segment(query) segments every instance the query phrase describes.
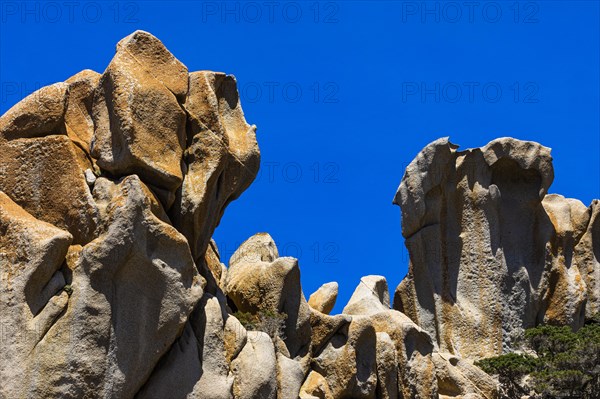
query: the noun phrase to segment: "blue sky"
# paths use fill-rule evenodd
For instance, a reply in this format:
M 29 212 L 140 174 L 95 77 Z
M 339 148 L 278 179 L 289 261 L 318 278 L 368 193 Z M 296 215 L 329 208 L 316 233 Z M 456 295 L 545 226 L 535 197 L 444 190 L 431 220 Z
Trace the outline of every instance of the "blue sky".
M 585 203 L 600 197 L 599 54 L 599 3 L 595 1 L 521 1 L 439 2 L 387 1 L 271 1 L 247 2 L 195 1 L 115 1 L 40 2 L 3 1 L 0 5 L 0 112 L 5 111 L 36 88 L 59 81 L 87 68 L 102 72 L 112 58 L 117 41 L 138 28 L 154 33 L 191 70 L 219 70 L 236 75 L 247 120 L 257 125 L 263 167 L 255 183 L 228 208 L 215 236 L 225 262 L 241 242 L 256 232 L 267 231 L 274 237 L 282 254 L 299 257 L 304 291 L 307 296 L 323 283 L 334 280 L 341 284 L 336 312 L 341 310 L 363 275 L 378 274 L 386 276 L 392 292 L 406 273 L 408 258 L 400 231 L 400 209 L 390 204 L 406 166 L 426 143 L 445 135 L 462 148 L 482 146 L 495 137 L 508 136 L 537 141 L 553 149 L 556 178 L 550 191 L 581 199 Z

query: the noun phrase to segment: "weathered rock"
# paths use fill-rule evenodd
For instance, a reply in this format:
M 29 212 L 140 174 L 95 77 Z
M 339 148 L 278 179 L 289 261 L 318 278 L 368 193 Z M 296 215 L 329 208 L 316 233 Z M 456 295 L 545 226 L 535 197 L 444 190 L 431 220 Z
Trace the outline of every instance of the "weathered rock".
M 324 377 L 334 398 L 375 398 L 377 383 L 376 338 L 376 331 L 367 319 L 353 319 L 351 323 L 337 331 L 317 356 L 313 360 L 312 368 Z
M 378 380 L 378 389 L 379 395 L 393 395 L 394 390 L 390 390 L 387 385 L 383 389 L 382 380 L 390 381 L 392 372 L 396 372 L 396 379 L 397 393 L 403 397 L 420 398 L 436 397 L 437 393 L 436 375 L 431 357 L 434 347 L 430 336 L 415 324 L 405 315 L 395 310 L 389 309 L 389 293 L 386 280 L 381 276 L 368 276 L 362 278 L 348 304 L 345 309 L 352 309 L 353 316 L 352 323 L 365 323 L 370 325 L 378 335 L 378 339 L 386 342 L 378 342 L 378 352 L 382 352 L 377 359 L 378 374 L 382 375 Z M 395 369 L 385 360 L 391 357 L 390 350 L 387 344 L 386 335 L 394 345 L 394 355 L 397 360 Z
M 228 363 L 236 357 L 247 343 L 247 331 L 239 321 L 238 319 L 231 315 L 226 314 L 225 317 L 226 317 L 224 329 L 224 344 L 226 356 Z
M 64 117 L 67 105 L 68 88 L 68 84 L 62 82 L 47 86 L 42 88 L 34 92 L 8 110 L 0 119 L 0 145 L 2 141 L 23 138 L 29 138 L 38 137 L 55 134 L 62 134 L 64 131 Z
M 574 257 L 577 261 L 578 268 L 587 288 L 587 301 L 585 309 L 585 314 L 588 319 L 600 312 L 600 201 L 595 199 L 589 207 L 590 219 L 584 233 L 574 249 Z
M 310 295 L 308 302 L 309 306 L 318 311 L 325 314 L 329 314 L 333 308 L 337 299 L 338 293 L 338 282 L 331 282 L 322 285 L 317 291 Z
M 238 197 L 253 181 L 258 171 L 260 156 L 255 135 L 255 126 L 247 125 L 239 100 L 235 78 L 220 73 L 208 72 L 192 72 L 189 79 L 190 86 L 184 106 L 187 113 L 187 129 L 188 145 L 184 159 L 187 166 L 187 172 L 180 190 L 178 190 L 172 215 L 173 224 L 187 237 L 195 259 L 203 256 L 213 232 L 220 220 L 227 205 Z
M 190 324 L 187 323 L 182 334 L 171 347 L 169 351 L 160 361 L 156 366 L 152 374 L 140 390 L 135 397 L 138 399 L 161 399 L 166 397 L 175 399 L 190 398 L 195 398 L 192 393 L 202 374 L 202 362 L 199 355 L 198 340 Z M 209 395 L 213 392 L 209 389 Z
M 351 321 L 353 319 L 347 315 L 338 315 L 332 316 L 321 313 L 311 308 L 310 322 L 311 328 L 311 345 L 313 354 L 319 353 L 322 348 L 330 339 L 334 335 L 342 328 L 347 326 Z
M 309 374 L 301 388 L 299 397 L 302 399 L 334 399 L 326 379 L 320 374 L 313 370 Z
M 299 396 L 300 390 L 305 378 L 305 367 L 301 362 L 290 358 L 279 352 L 276 354 L 277 360 L 277 399 L 297 399 Z
M 32 361 L 22 367 L 30 378 L 28 390 L 35 397 L 132 397 L 142 386 L 159 360 L 168 350 L 182 330 L 189 315 L 202 293 L 202 288 L 185 239 L 172 227 L 161 220 L 160 205 L 136 176 L 129 176 L 117 184 L 103 178 L 98 179 L 93 192 L 102 214 L 101 233 L 98 238 L 83 247 L 78 255 L 72 270 L 72 293 L 66 310 L 31 353 Z
M 276 356 L 272 340 L 266 333 L 255 331 L 249 331 L 247 337 L 247 343 L 239 354 L 237 358 L 232 361 L 231 366 L 235 380 L 234 381 L 233 391 L 235 399 L 252 399 L 256 398 L 273 399 L 277 398 L 277 373 Z
M 390 309 L 390 303 L 389 292 L 386 279 L 382 276 L 366 276 L 361 278 L 360 282 L 342 313 L 353 315 L 368 315 L 377 313 Z
M 89 70 L 84 70 L 69 78 L 65 83 L 67 83 L 69 92 L 64 118 L 65 132 L 75 145 L 77 145 L 90 159 L 90 146 L 94 130 L 94 123 L 92 117 L 92 110 L 94 93 L 98 85 L 101 75 L 96 72 Z
M 182 164 L 183 153 L 186 145 L 185 125 L 186 121 L 185 113 L 179 104 L 175 93 L 180 94 L 187 91 L 187 70 L 162 44 L 158 39 L 143 31 L 137 31 L 119 42 L 115 56 L 100 79 L 93 102 L 94 133 L 91 148 L 91 153 L 100 168 L 116 176 L 136 174 L 145 182 L 168 191 L 175 191 L 181 184 L 183 179 Z
M 254 127 L 245 122 L 234 77 L 207 71 L 191 73 L 151 34 L 139 30 L 119 42 L 115 56 L 103 75 L 87 70 L 30 95 L 0 118 L 0 398 L 171 398 L 175 399 L 302 398 L 497 398 L 497 382 L 472 364 L 472 359 L 507 351 L 524 328 L 543 322 L 578 327 L 600 309 L 599 202 L 587 207 L 577 200 L 547 194 L 554 175 L 549 149 L 538 144 L 509 138 L 495 140 L 482 148 L 460 152 L 445 138 L 428 145 L 409 166 L 394 200 L 402 206 L 402 229 L 411 258 L 409 273 L 397 289 L 392 310 L 386 280 L 381 276 L 364 276 L 341 315 L 329 315 L 337 298 L 338 284 L 326 283 L 306 301 L 301 286 L 297 259 L 280 256 L 271 236 L 262 232 L 250 238 L 233 254 L 227 270 L 211 237 L 228 204 L 242 193 L 255 178 L 260 160 Z
M 547 286 L 542 298 L 545 309 L 543 322 L 554 324 L 569 325 L 576 329 L 583 324 L 585 313 L 585 305 L 587 298 L 586 284 L 580 273 L 578 266 L 578 259 L 572 259 L 574 247 L 580 240 L 588 225 L 590 216 L 588 208 L 579 201 L 572 199 L 567 199 L 559 195 L 549 195 L 544 198 L 542 204 L 554 228 L 554 232 L 549 241 L 547 249 L 552 259 L 546 262 L 547 272 Z
M 436 339 L 441 351 L 474 358 L 496 355 L 511 348 L 515 339 L 527 328 L 542 322 L 568 324 L 576 328 L 583 324 L 586 299 L 590 295 L 586 285 L 596 278 L 582 278 L 581 269 L 594 276 L 596 266 L 590 245 L 593 240 L 584 240 L 578 258 L 570 256 L 588 228 L 590 213 L 581 203 L 556 196 L 545 196 L 553 178 L 552 160 L 549 149 L 538 144 L 509 138 L 493 140 L 486 147 L 459 152 L 447 139 L 437 140 L 426 147 L 407 168 L 394 202 L 402 206 L 403 233 L 410 256 L 409 273 L 396 290 L 394 307 L 404 312 Z
M 66 136 L 53 135 L 44 137 L 18 139 L 0 142 L 0 190 L 4 192 L 14 201 L 35 217 L 70 232 L 76 244 L 84 244 L 94 239 L 97 221 L 97 209 L 84 175 L 83 166 L 92 167 L 82 150 L 77 147 Z
M 278 257 L 278 252 L 272 238 L 267 234 L 256 234 L 241 245 L 231 258 L 226 280 L 225 289 L 226 293 L 236 306 L 238 310 L 255 314 L 259 312 L 274 312 L 286 314 L 285 328 L 284 332 L 286 345 L 292 358 L 299 356 L 304 357 L 308 352 L 311 339 L 310 314 L 310 308 L 303 295 L 300 283 L 300 273 L 296 259 L 288 257 Z
M 232 398 L 233 376 L 230 371 L 225 341 L 225 330 L 224 311 L 218 300 L 210 294 L 206 294 L 197 305 L 187 324 L 183 334 L 171 348 L 169 352 L 156 367 L 153 374 L 137 396 L 139 398 L 174 398 L 223 399 Z
M 383 399 L 393 399 L 398 398 L 399 391 L 398 380 L 398 362 L 396 348 L 389 335 L 384 332 L 376 332 L 377 340 L 376 346 L 377 370 L 377 376 L 378 380 L 376 397 Z
M 36 219 L 15 203 L 5 194 L 0 192 L 0 324 L 2 328 L 2 339 L 0 339 L 0 350 L 2 357 L 0 364 L 0 398 L 17 398 L 26 397 L 30 384 L 27 366 L 35 366 L 36 357 L 31 351 L 43 340 L 62 312 L 68 307 L 68 294 L 63 291 L 65 280 L 61 267 L 72 239 L 71 234 Z
M 440 397 L 466 397 L 469 395 L 478 398 L 492 399 L 497 397 L 498 389 L 498 384 L 487 374 L 467 361 L 452 355 L 439 353 L 435 352 L 432 356 L 437 377 L 438 390 Z

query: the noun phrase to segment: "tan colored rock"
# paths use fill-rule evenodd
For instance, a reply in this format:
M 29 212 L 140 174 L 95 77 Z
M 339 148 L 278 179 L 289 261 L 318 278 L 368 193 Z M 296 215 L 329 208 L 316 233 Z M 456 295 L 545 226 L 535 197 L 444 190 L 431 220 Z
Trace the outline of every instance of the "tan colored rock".
M 600 312 L 600 214 L 600 200 L 594 200 L 589 208 L 589 221 L 582 236 L 575 247 L 573 256 L 576 261 L 581 276 L 586 285 L 587 299 L 585 310 L 585 315 L 588 319 Z
M 431 356 L 435 349 L 430 336 L 399 311 L 388 310 L 362 317 L 366 317 L 377 333 L 387 333 L 390 338 L 395 345 L 398 362 L 398 383 L 402 397 L 421 398 L 437 397 L 437 384 L 435 370 Z
M 161 360 L 144 386 L 135 398 L 185 398 L 204 399 L 233 398 L 233 382 L 234 376 L 231 364 L 238 356 L 247 343 L 247 332 L 235 317 L 227 314 L 223 306 L 216 297 L 205 293 L 203 299 L 198 303 L 185 328 L 182 336 L 178 338 L 167 354 Z
M 176 198 L 172 215 L 173 224 L 188 238 L 195 260 L 204 255 L 211 237 L 227 205 L 239 196 L 249 186 L 256 176 L 260 161 L 260 156 L 255 135 L 255 126 L 247 125 L 239 100 L 235 78 L 220 73 L 208 72 L 192 72 L 189 79 L 190 87 L 184 106 L 187 113 L 188 143 L 184 158 L 187 168 L 185 178 Z
M 120 42 L 113 60 L 102 75 L 86 69 L 63 82 L 43 88 L 18 103 L 0 118 L 0 313 L 2 330 L 0 376 L 0 396 L 14 398 L 47 397 L 74 398 L 86 397 L 205 398 L 262 397 L 297 397 L 310 363 L 310 309 L 302 294 L 295 259 L 272 259 L 271 263 L 283 266 L 279 307 L 288 314 L 287 342 L 276 339 L 277 347 L 265 333 L 247 331 L 236 318 L 228 314 L 223 288 L 228 275 L 210 238 L 227 205 L 241 194 L 256 176 L 260 157 L 254 130 L 244 119 L 234 78 L 221 73 L 201 72 L 191 74 L 153 35 L 138 30 Z M 290 358 L 289 346 L 299 358 Z
M 233 377 L 230 372 L 227 360 L 227 351 L 225 347 L 225 339 L 224 330 L 225 324 L 223 310 L 216 297 L 206 297 L 198 305 L 195 312 L 191 317 L 191 324 L 194 329 L 199 345 L 199 356 L 201 363 L 202 371 L 194 387 L 192 397 L 203 398 L 225 399 L 232 397 Z
M 178 59 L 174 57 L 158 39 L 146 31 L 138 30 L 119 41 L 117 45 L 117 52 L 122 52 L 130 54 L 145 72 L 149 74 L 163 85 L 179 99 L 183 100 L 188 90 L 188 69 Z
M 206 294 L 197 305 L 187 324 L 183 335 L 178 339 L 155 369 L 152 375 L 135 398 L 164 398 L 227 399 L 232 398 L 233 376 L 229 369 L 229 363 L 225 346 L 224 315 L 222 307 L 218 300 L 210 294 Z
M 228 204 L 240 196 L 257 175 L 260 159 L 254 128 L 245 121 L 234 76 L 205 71 L 190 73 L 153 35 L 138 30 L 120 42 L 113 60 L 102 75 L 88 70 L 30 95 L 0 118 L 0 354 L 0 397 L 12 398 L 171 398 L 175 399 L 302 398 L 497 398 L 497 382 L 472 364 L 472 360 L 509 350 L 524 328 L 543 322 L 578 326 L 600 309 L 599 202 L 587 207 L 578 201 L 547 193 L 554 175 L 549 147 L 510 138 L 500 138 L 479 149 L 460 151 L 445 138 L 429 144 L 408 167 L 394 201 L 402 207 L 402 230 L 410 255 L 409 273 L 396 290 L 392 311 L 386 279 L 381 276 L 364 276 L 341 315 L 330 315 L 338 293 L 337 283 L 325 284 L 305 301 L 297 259 L 280 256 L 271 236 L 260 232 L 242 244 L 225 268 L 212 236 Z M 277 313 L 286 315 L 283 331 L 249 331 L 231 314 L 238 310 L 265 317 Z
M 168 191 L 175 191 L 183 181 L 182 160 L 186 144 L 185 122 L 186 116 L 172 90 L 179 94 L 187 88 L 187 74 L 183 65 L 171 55 L 158 39 L 143 31 L 137 31 L 118 43 L 116 54 L 100 79 L 93 102 L 94 133 L 91 148 L 91 153 L 100 168 L 116 176 L 136 174 L 145 182 Z
M 436 370 L 438 389 L 440 397 L 469 397 L 490 399 L 497 398 L 499 389 L 497 382 L 487 374 L 469 362 L 465 360 L 452 355 L 434 352 L 432 357 Z
M 94 130 L 94 123 L 92 117 L 92 110 L 94 93 L 99 83 L 101 75 L 96 72 L 89 70 L 84 70 L 71 77 L 65 82 L 68 86 L 69 93 L 64 118 L 65 132 L 75 145 L 77 145 L 90 159 L 90 146 Z
M 309 374 L 301 388 L 299 397 L 302 399 L 333 399 L 335 398 L 331 392 L 326 379 L 322 375 L 317 372 L 313 370 Z
M 580 273 L 578 258 L 571 258 L 575 245 L 579 242 L 587 227 L 590 217 L 589 209 L 579 201 L 572 199 L 567 199 L 559 195 L 549 195 L 544 198 L 542 204 L 554 228 L 554 233 L 549 240 L 549 252 L 553 255 L 547 278 L 548 287 L 544 293 L 543 298 L 545 307 L 544 322 L 554 324 L 569 325 L 576 329 L 584 323 L 585 307 L 587 299 L 587 290 L 586 284 Z
M 152 210 L 157 201 L 148 197 L 151 193 L 136 176 L 129 176 L 117 184 L 102 178 L 95 183 L 94 194 L 102 212 L 101 235 L 82 248 L 72 270 L 72 292 L 66 312 L 57 320 L 31 354 L 32 362 L 21 367 L 29 378 L 28 391 L 35 397 L 131 397 L 141 388 L 160 359 L 169 349 L 183 329 L 190 313 L 202 294 L 201 282 L 193 263 L 186 241 L 175 229 L 161 220 L 164 214 L 155 215 Z
M 0 262 L 0 324 L 2 328 L 2 338 L 0 342 L 0 350 L 2 357 L 0 364 L 0 398 L 26 398 L 30 383 L 27 366 L 34 366 L 36 361 L 34 349 L 45 337 L 60 315 L 68 307 L 68 294 L 63 291 L 65 280 L 61 267 L 72 239 L 70 234 L 51 225 L 36 219 L 15 203 L 5 194 L 0 191 Z
M 377 313 L 390 309 L 390 303 L 389 292 L 386 279 L 382 276 L 371 276 L 362 277 L 358 285 L 348 303 L 341 313 L 353 315 L 368 315 Z
M 277 399 L 297 399 L 299 396 L 300 390 L 305 378 L 305 366 L 301 363 L 303 362 L 292 359 L 280 352 L 276 353 L 277 361 Z
M 257 331 L 249 331 L 247 337 L 247 343 L 239 354 L 237 358 L 232 361 L 231 368 L 235 379 L 234 380 L 233 392 L 236 399 L 252 399 L 256 398 L 273 399 L 277 398 L 277 381 L 276 377 L 277 373 L 277 362 L 272 340 L 266 333 Z
M 460 152 L 446 139 L 440 139 L 427 146 L 407 168 L 394 202 L 401 205 L 403 232 L 410 255 L 409 273 L 396 290 L 394 307 L 403 312 L 435 338 L 441 351 L 475 359 L 499 354 L 512 348 L 515 340 L 525 328 L 531 327 L 544 320 L 579 326 L 583 323 L 584 304 L 588 295 L 580 270 L 594 270 L 590 255 L 571 260 L 569 255 L 584 233 L 588 211 L 580 203 L 557 196 L 545 196 L 554 176 L 550 149 L 536 143 L 501 137 L 483 147 Z M 579 266 L 570 267 L 574 261 Z
M 312 368 L 324 377 L 334 398 L 352 398 L 359 399 L 364 398 L 375 399 L 377 380 L 376 339 L 376 331 L 367 318 L 353 319 L 351 323 L 344 328 L 338 330 L 321 351 L 313 360 Z
M 216 296 L 222 294 L 227 270 L 225 266 L 221 261 L 216 243 L 211 239 L 205 253 L 204 258 L 197 261 L 197 266 L 202 276 L 204 276 L 207 281 L 206 291 Z
M 425 398 L 437 397 L 441 392 L 445 368 L 440 376 L 436 362 L 437 350 L 430 336 L 405 315 L 399 311 L 388 309 L 389 295 L 385 279 L 380 276 L 368 276 L 362 279 L 349 303 L 356 311 L 352 321 L 371 324 L 377 335 L 377 368 L 378 378 L 377 397 L 396 397 Z M 472 386 L 482 386 L 481 390 L 490 398 L 498 392 L 494 380 L 482 371 L 463 361 L 455 370 L 463 376 L 461 380 L 457 380 L 455 385 L 462 393 L 477 392 Z M 365 306 L 358 306 L 360 298 L 364 300 Z
M 0 144 L 6 140 L 12 140 L 22 138 L 29 138 L 38 137 L 55 134 L 62 134 L 64 131 L 64 117 L 67 105 L 68 88 L 68 84 L 62 82 L 47 86 L 42 88 L 34 92 L 15 105 L 0 117 Z
M 329 314 L 333 308 L 335 304 L 338 294 L 338 282 L 331 282 L 322 285 L 317 291 L 310 295 L 308 302 L 309 306 L 318 311 L 325 314 Z
M 198 340 L 190 324 L 188 322 L 185 326 L 182 334 L 171 347 L 169 351 L 160 361 L 148 379 L 135 397 L 141 399 L 154 399 L 171 398 L 175 399 L 192 398 L 196 398 L 192 394 L 196 385 L 202 374 L 202 361 L 199 355 L 198 344 Z M 212 393 L 209 388 L 209 395 Z
M 247 343 L 247 331 L 239 321 L 238 319 L 231 315 L 227 314 L 226 315 L 224 330 L 224 344 L 227 361 L 230 363 L 240 352 Z
M 296 259 L 288 257 L 279 257 L 276 247 L 271 237 L 266 234 L 257 234 L 244 242 L 232 256 L 227 274 L 225 289 L 227 295 L 233 302 L 239 311 L 255 314 L 261 311 L 284 313 L 287 317 L 285 323 L 285 342 L 292 359 L 298 356 L 303 357 L 308 354 L 311 340 L 310 309 L 301 290 L 300 279 L 300 273 Z
M 95 236 L 97 220 L 97 209 L 86 181 L 82 165 L 90 165 L 83 152 L 78 148 L 65 136 L 50 135 L 45 137 L 22 139 L 0 142 L 0 190 L 4 191 L 8 196 L 35 217 L 70 232 L 76 244 L 84 244 L 90 242 Z
M 230 258 L 229 263 L 230 267 L 238 263 L 272 262 L 279 258 L 279 254 L 277 246 L 271 236 L 267 233 L 258 233 L 247 240 L 243 242 Z
M 388 334 L 385 332 L 376 332 L 377 340 L 376 346 L 377 356 L 377 392 L 376 397 L 383 399 L 395 399 L 399 397 L 398 375 L 399 375 L 397 354 L 395 345 Z
M 311 330 L 311 344 L 313 355 L 316 355 L 330 339 L 334 335 L 342 328 L 346 328 L 352 319 L 351 316 L 341 314 L 339 315 L 332 316 L 321 313 L 311 308 L 310 320 Z

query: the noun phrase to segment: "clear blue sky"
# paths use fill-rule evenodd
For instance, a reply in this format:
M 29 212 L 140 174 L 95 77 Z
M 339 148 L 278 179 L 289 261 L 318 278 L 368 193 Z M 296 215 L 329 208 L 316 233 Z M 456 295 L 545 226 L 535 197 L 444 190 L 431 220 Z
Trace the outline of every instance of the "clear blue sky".
M 407 271 L 407 256 L 400 230 L 400 209 L 390 203 L 406 166 L 426 143 L 445 135 L 463 148 L 481 146 L 497 136 L 509 136 L 538 141 L 553 149 L 556 178 L 550 191 L 581 199 L 585 204 L 600 196 L 599 57 L 599 6 L 597 1 L 529 1 L 432 2 L 390 1 L 162 2 L 107 1 L 39 2 L 3 1 L 1 7 L 0 48 L 1 112 L 5 111 L 25 95 L 42 86 L 61 81 L 87 67 L 101 73 L 112 58 L 117 41 L 138 28 L 155 34 L 191 71 L 209 69 L 236 75 L 247 120 L 257 125 L 263 165 L 261 174 L 247 192 L 229 207 L 215 235 L 225 261 L 242 241 L 256 232 L 268 231 L 278 243 L 281 254 L 299 257 L 304 291 L 307 296 L 321 284 L 333 280 L 340 282 L 340 296 L 335 309 L 339 312 L 364 274 L 385 274 L 392 292 Z

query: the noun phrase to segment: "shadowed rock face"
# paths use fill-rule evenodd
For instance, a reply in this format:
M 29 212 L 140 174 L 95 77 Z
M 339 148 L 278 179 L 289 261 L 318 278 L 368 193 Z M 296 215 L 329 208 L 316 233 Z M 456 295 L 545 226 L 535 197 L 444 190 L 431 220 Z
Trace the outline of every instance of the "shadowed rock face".
M 0 398 L 48 398 L 341 399 L 469 397 L 493 399 L 497 394 L 496 381 L 473 365 L 470 358 L 501 351 L 521 328 L 543 321 L 579 326 L 586 315 L 598 310 L 599 203 L 587 208 L 577 201 L 545 194 L 552 180 L 552 166 L 548 148 L 512 139 L 497 140 L 482 149 L 461 152 L 443 138 L 427 147 L 408 168 L 395 201 L 403 206 L 403 230 L 412 260 L 410 272 L 395 294 L 395 309 L 391 308 L 387 282 L 383 276 L 365 276 L 340 315 L 329 315 L 337 299 L 338 283 L 326 283 L 306 301 L 301 285 L 298 259 L 280 256 L 273 238 L 264 232 L 251 237 L 233 254 L 226 268 L 211 237 L 229 203 L 239 197 L 255 178 L 261 160 L 254 127 L 246 123 L 233 76 L 208 71 L 190 72 L 156 37 L 138 30 L 118 43 L 115 56 L 102 74 L 87 70 L 29 95 L 0 118 Z
M 408 167 L 393 202 L 402 207 L 402 230 L 410 256 L 409 273 L 396 289 L 394 308 L 402 311 L 434 337 L 441 351 L 474 358 L 496 355 L 511 348 L 515 338 L 525 329 L 543 322 L 580 327 L 586 317 L 597 311 L 599 298 L 598 285 L 599 263 L 594 247 L 600 238 L 594 224 L 598 209 L 597 200 L 588 208 L 579 201 L 556 195 L 546 195 L 554 176 L 550 149 L 536 143 L 501 137 L 482 148 L 460 151 L 446 139 L 440 139 L 426 146 Z

